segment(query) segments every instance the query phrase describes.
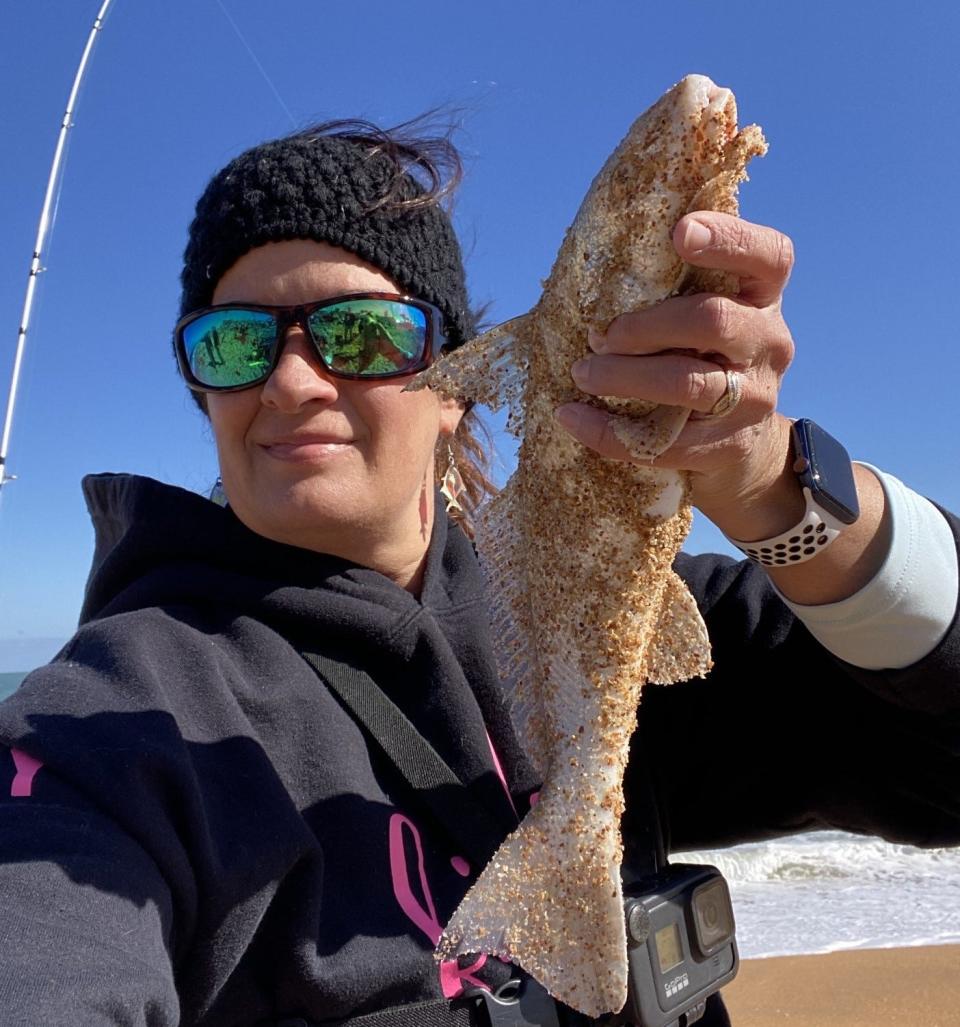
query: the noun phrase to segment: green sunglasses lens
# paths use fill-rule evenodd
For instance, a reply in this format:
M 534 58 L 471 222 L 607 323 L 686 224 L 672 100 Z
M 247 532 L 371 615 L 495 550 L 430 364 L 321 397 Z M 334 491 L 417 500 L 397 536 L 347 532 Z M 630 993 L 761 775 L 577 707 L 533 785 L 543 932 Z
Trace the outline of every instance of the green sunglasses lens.
M 182 331 L 183 346 L 190 370 L 200 384 L 214 388 L 229 388 L 251 384 L 265 377 L 270 367 L 277 336 L 275 316 L 266 312 L 237 309 L 210 312 L 189 323 Z
M 425 351 L 427 336 L 427 316 L 425 312 L 403 301 L 379 299 L 353 299 L 325 306 L 311 313 L 308 319 L 310 330 L 326 364 L 332 372 L 356 376 L 386 376 L 406 373 L 417 366 Z

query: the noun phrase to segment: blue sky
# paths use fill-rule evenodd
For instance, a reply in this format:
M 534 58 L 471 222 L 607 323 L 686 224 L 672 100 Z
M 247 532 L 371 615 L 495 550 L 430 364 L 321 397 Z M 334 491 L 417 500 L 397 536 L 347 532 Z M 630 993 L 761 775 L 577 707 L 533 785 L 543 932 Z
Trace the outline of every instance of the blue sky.
M 326 117 L 363 116 L 390 124 L 442 103 L 459 106 L 467 174 L 457 210 L 473 295 L 501 320 L 529 309 L 591 178 L 637 115 L 686 72 L 705 73 L 737 93 L 742 122 L 760 122 L 771 145 L 741 194 L 744 216 L 790 233 L 799 259 L 784 307 L 798 346 L 780 405 L 792 416 L 812 416 L 843 441 L 854 456 L 876 463 L 947 506 L 960 507 L 960 444 L 954 425 L 960 358 L 956 308 L 958 258 L 956 47 L 960 18 L 955 4 L 797 3 L 613 0 L 532 2 L 334 4 L 311 0 L 171 0 L 161 5 L 114 0 L 81 98 L 30 338 L 8 466 L 20 479 L 3 490 L 0 511 L 0 670 L 23 669 L 45 658 L 73 629 L 93 544 L 78 482 L 89 471 L 135 471 L 205 492 L 217 475 L 210 433 L 176 376 L 167 339 L 177 309 L 179 261 L 194 203 L 209 175 L 246 146 Z M 70 83 L 100 0 L 33 0 L 6 7 L 0 49 L 0 118 L 5 146 L 0 169 L 0 389 L 5 402 L 27 272 L 45 181 Z M 715 549 L 722 541 L 701 518 L 689 548 Z M 247 39 L 256 61 L 236 36 L 223 6 Z

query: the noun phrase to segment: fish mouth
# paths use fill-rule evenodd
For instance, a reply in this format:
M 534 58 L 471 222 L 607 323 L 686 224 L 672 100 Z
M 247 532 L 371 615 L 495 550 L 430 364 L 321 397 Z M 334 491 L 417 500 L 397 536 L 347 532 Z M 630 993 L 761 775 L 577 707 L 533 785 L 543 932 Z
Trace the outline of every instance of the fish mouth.
M 736 108 L 734 95 L 730 89 L 711 83 L 707 96 L 707 102 L 704 112 L 704 116 L 715 116 L 732 115 L 736 121 Z
M 684 102 L 688 112 L 705 131 L 709 140 L 715 143 L 726 143 L 736 135 L 737 117 L 737 108 L 733 92 L 728 88 L 717 85 L 708 76 L 694 74 L 686 76 L 680 85 L 684 92 Z
M 733 92 L 728 88 L 717 85 L 709 77 L 702 75 L 689 75 L 682 83 L 686 94 L 685 98 L 689 115 L 702 133 L 702 137 L 707 144 L 708 160 L 712 163 L 720 149 L 724 148 L 737 134 L 737 107 Z

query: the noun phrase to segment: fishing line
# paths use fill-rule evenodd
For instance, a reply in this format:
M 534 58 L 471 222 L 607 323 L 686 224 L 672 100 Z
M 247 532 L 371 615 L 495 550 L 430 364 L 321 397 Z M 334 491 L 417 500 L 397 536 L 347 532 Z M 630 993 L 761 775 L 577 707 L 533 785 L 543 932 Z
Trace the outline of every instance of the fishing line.
M 234 20 L 229 13 L 222 0 L 216 0 L 218 5 L 257 68 L 273 93 L 277 101 L 289 119 L 294 130 L 298 127 L 296 119 L 285 103 L 281 95 Z

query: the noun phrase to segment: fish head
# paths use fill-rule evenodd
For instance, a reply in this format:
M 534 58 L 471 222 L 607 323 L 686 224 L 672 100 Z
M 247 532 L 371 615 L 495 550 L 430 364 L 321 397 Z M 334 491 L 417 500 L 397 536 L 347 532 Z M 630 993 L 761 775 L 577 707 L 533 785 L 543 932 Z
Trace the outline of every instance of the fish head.
M 626 311 L 644 308 L 671 295 L 684 275 L 684 265 L 673 247 L 672 232 L 678 220 L 695 206 L 707 185 L 730 168 L 737 135 L 737 109 L 733 93 L 701 75 L 689 75 L 674 86 L 636 121 L 595 178 L 566 237 L 545 292 L 556 291 L 572 314 L 574 308 L 585 326 L 604 331 L 614 317 Z
M 737 214 L 736 190 L 750 158 L 767 150 L 761 132 L 755 125 L 738 132 L 734 94 L 701 75 L 687 75 L 638 118 L 598 173 L 566 235 L 535 310 L 468 343 L 419 376 L 408 388 L 431 387 L 444 395 L 464 397 L 491 405 L 510 404 L 510 429 L 521 435 L 530 419 L 550 420 L 557 404 L 583 400 L 613 412 L 646 419 L 621 440 L 632 454 L 644 460 L 663 451 L 681 430 L 690 411 L 638 400 L 587 396 L 576 389 L 569 374 L 573 362 L 588 354 L 587 333 L 592 328 L 604 333 L 612 320 L 623 313 L 645 308 L 681 291 L 735 292 L 738 284 L 732 276 L 686 266 L 673 247 L 672 233 L 679 219 L 690 210 L 709 209 Z M 540 414 L 530 415 L 534 398 L 539 396 Z

